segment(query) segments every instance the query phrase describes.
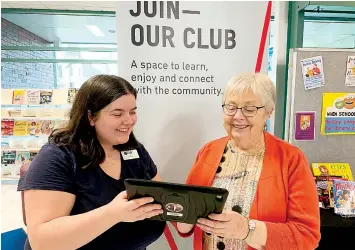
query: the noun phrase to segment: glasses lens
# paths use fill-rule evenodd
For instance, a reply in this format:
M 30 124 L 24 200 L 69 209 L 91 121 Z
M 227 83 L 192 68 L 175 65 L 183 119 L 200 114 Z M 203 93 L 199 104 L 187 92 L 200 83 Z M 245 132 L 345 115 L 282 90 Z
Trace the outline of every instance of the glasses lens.
M 247 116 L 254 116 L 256 114 L 257 110 L 257 108 L 255 107 L 249 106 L 251 107 L 246 106 L 245 108 L 244 106 L 242 110 L 244 115 Z
M 234 115 L 237 109 L 238 108 L 232 105 L 224 105 L 223 109 L 224 109 L 225 114 L 230 115 Z

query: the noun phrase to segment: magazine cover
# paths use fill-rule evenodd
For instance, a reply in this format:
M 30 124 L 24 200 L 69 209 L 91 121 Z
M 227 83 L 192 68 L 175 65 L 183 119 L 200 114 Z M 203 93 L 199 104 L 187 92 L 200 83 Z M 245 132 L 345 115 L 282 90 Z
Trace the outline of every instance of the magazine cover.
M 53 92 L 48 90 L 48 91 L 41 90 L 40 93 L 40 104 L 51 104 L 52 100 L 52 96 Z
M 349 181 L 338 180 L 334 180 L 333 186 L 334 204 L 334 211 L 335 213 L 345 217 L 355 217 L 355 182 Z
M 353 181 L 353 177 L 351 169 L 349 163 L 312 163 L 311 167 L 314 176 L 340 176 L 345 179 L 352 181 Z

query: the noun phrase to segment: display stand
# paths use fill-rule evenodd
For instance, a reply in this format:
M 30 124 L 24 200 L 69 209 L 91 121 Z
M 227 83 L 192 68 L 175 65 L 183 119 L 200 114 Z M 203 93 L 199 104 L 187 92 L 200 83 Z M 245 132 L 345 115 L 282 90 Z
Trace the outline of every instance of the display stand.
M 30 162 L 35 156 L 43 145 L 48 141 L 48 137 L 54 129 L 62 127 L 69 120 L 68 116 L 71 105 L 77 91 L 76 89 L 55 89 L 51 90 L 29 89 L 2 89 L 1 94 L 1 125 L 2 129 L 1 152 L 1 184 L 16 184 L 20 176 L 20 167 L 24 164 Z
M 336 162 L 349 163 L 353 174 L 355 171 L 355 154 L 354 150 L 355 134 L 321 134 L 322 114 L 323 97 L 324 93 L 355 93 L 355 86 L 345 86 L 345 81 L 347 69 L 347 60 L 348 56 L 355 56 L 355 50 L 351 49 L 347 50 L 333 49 L 295 49 L 290 51 L 288 90 L 285 127 L 286 128 L 285 139 L 302 150 L 305 154 L 310 164 L 313 163 L 325 162 L 332 163 Z M 321 231 L 322 235 L 319 249 L 346 249 L 353 244 L 351 235 L 355 234 L 355 218 L 345 218 L 335 214 L 333 209 L 321 209 Z M 304 82 L 305 80 L 305 73 L 304 66 L 302 71 L 301 60 L 312 58 L 322 56 L 323 66 L 324 86 L 317 87 L 306 90 Z M 314 127 L 314 140 L 307 138 L 304 141 L 301 137 L 303 133 L 296 130 L 299 120 L 295 117 L 302 112 L 315 112 Z M 312 137 L 311 132 L 308 137 Z

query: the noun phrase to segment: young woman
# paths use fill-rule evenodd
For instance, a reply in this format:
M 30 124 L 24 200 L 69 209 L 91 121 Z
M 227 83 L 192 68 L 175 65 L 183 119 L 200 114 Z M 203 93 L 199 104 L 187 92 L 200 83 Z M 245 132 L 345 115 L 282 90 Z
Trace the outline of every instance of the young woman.
M 66 127 L 55 131 L 49 138 L 49 142 L 43 146 L 19 182 L 18 190 L 24 192 L 25 213 L 29 236 L 25 246 L 25 250 L 32 248 L 36 250 L 95 249 L 117 249 L 121 250 L 130 249 L 144 249 L 161 236 L 166 226 L 166 222 L 143 220 L 162 213 L 160 205 L 152 204 L 152 198 L 144 198 L 128 201 L 124 185 L 124 178 L 134 178 L 160 180 L 156 167 L 143 145 L 136 140 L 132 131 L 137 120 L 136 107 L 136 92 L 132 85 L 120 77 L 105 75 L 98 75 L 87 80 L 79 90 L 75 98 L 70 114 L 70 119 Z

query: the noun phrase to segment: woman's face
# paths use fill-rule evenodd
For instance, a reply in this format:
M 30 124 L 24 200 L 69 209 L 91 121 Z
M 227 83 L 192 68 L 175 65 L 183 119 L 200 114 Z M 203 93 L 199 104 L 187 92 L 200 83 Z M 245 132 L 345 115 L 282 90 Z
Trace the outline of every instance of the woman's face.
M 128 94 L 122 96 L 101 110 L 98 114 L 93 120 L 89 114 L 90 125 L 95 127 L 96 133 L 99 140 L 101 144 L 112 145 L 124 144 L 129 140 L 129 136 L 132 131 L 135 124 L 137 120 L 136 107 L 136 100 L 133 94 Z
M 264 109 L 266 108 L 262 108 L 257 110 L 255 116 L 249 117 L 244 115 L 240 109 L 239 109 L 234 116 L 229 116 L 224 113 L 224 126 L 227 132 L 233 139 L 238 140 L 244 140 L 253 139 L 257 136 L 260 136 L 260 134 L 264 129 L 265 124 L 271 114 Z M 254 106 L 259 107 L 263 106 L 261 100 L 251 91 L 247 91 L 242 94 L 238 95 L 231 95 L 226 97 L 225 104 L 229 104 L 234 105 L 239 108 L 249 106 Z

